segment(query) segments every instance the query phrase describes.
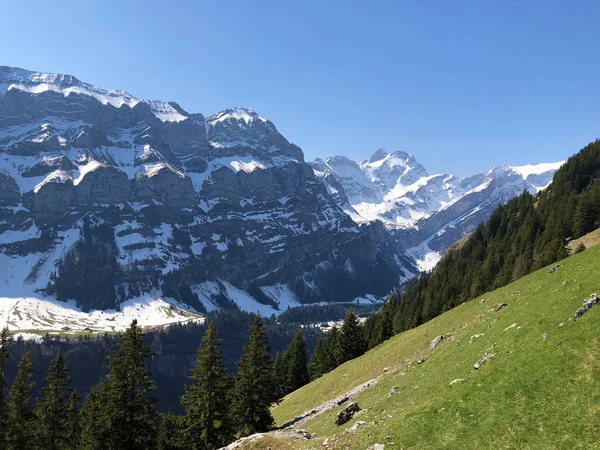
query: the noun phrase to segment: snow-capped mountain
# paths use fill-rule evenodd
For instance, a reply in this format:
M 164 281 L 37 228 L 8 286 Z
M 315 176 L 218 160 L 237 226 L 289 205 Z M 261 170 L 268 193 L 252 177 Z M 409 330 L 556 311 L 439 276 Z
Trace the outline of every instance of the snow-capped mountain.
M 342 209 L 358 223 L 380 220 L 393 232 L 409 255 L 417 260 L 420 269 L 425 270 L 431 269 L 439 259 L 444 250 L 454 242 L 470 232 L 481 222 L 487 220 L 493 209 L 526 190 L 533 194 L 549 185 L 555 172 L 564 162 L 544 163 L 536 165 L 495 167 L 488 171 L 463 178 L 445 174 L 430 175 L 414 156 L 404 152 L 388 152 L 380 148 L 368 160 L 357 163 L 343 156 L 333 156 L 324 160 L 318 159 L 311 164 L 315 173 L 324 183 L 329 193 L 335 198 Z
M 116 309 L 122 301 L 132 308 L 154 307 L 152 301 L 195 303 L 208 310 L 233 303 L 246 310 L 272 314 L 303 303 L 353 300 L 368 294 L 382 295 L 418 270 L 405 254 L 399 239 L 378 222 L 359 225 L 350 218 L 305 161 L 301 149 L 287 141 L 271 122 L 247 108 L 231 108 L 208 117 L 187 112 L 175 103 L 140 100 L 123 91 L 98 88 L 69 75 L 47 74 L 0 66 L 0 305 L 44 304 L 56 317 L 57 298 L 77 300 L 65 306 L 65 315 L 78 315 L 80 310 L 109 304 Z M 97 268 L 81 274 L 82 291 L 101 276 L 114 281 L 115 291 L 105 290 L 86 300 L 82 292 L 67 292 L 63 280 L 75 273 L 90 250 L 99 254 Z M 9 306 L 0 309 L 3 321 L 16 328 L 26 312 Z M 41 319 L 26 323 L 28 328 L 51 329 L 57 326 L 52 320 Z

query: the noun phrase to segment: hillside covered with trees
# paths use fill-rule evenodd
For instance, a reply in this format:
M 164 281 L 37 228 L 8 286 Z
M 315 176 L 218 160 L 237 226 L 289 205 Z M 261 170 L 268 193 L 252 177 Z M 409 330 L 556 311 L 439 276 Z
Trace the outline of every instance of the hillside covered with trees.
M 565 258 L 568 254 L 566 246 L 567 242 L 587 234 L 600 226 L 600 141 L 596 140 L 571 157 L 556 173 L 549 188 L 534 196 L 526 192 L 495 210 L 486 224 L 482 224 L 466 239 L 447 252 L 432 273 L 421 275 L 396 291 L 378 313 L 371 316 L 365 325 L 365 333 L 370 347 L 374 347 L 394 334 L 413 328 L 470 299 L 508 284 L 540 268 Z

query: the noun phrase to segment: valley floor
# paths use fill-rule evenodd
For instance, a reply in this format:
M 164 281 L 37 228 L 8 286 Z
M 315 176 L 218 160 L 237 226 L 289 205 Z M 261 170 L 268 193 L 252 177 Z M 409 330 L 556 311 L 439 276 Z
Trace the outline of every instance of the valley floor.
M 308 418 L 290 426 L 286 433 L 273 433 L 245 441 L 240 448 L 265 448 L 394 449 L 538 448 L 551 449 L 600 448 L 600 304 L 589 310 L 578 320 L 573 320 L 575 312 L 592 293 L 600 291 L 600 247 L 592 247 L 559 263 L 558 270 L 542 269 L 512 284 L 464 304 L 419 327 L 396 336 L 357 359 L 348 362 L 322 377 L 287 396 L 280 405 L 273 408 L 273 414 L 279 427 L 308 414 Z M 347 402 L 315 414 L 311 412 L 327 401 L 334 399 L 370 380 L 378 381 L 349 398 Z M 362 410 L 341 427 L 334 424 L 336 415 L 351 401 L 356 401 Z M 428 350 L 429 343 L 440 334 L 444 337 L 435 348 Z M 313 435 L 309 440 L 301 428 Z M 380 443 L 385 447 L 369 447 Z

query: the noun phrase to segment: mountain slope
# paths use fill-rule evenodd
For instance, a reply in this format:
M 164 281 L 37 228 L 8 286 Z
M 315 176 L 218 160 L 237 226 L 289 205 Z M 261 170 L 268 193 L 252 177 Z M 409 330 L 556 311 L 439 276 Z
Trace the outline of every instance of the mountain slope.
M 600 373 L 600 351 L 596 324 L 600 316 L 600 304 L 593 307 L 578 320 L 573 320 L 574 314 L 591 294 L 600 290 L 597 274 L 600 270 L 600 247 L 594 247 L 562 261 L 558 270 L 551 272 L 548 266 L 511 284 L 453 309 L 419 327 L 395 336 L 359 358 L 351 361 L 287 396 L 273 411 L 278 424 L 282 425 L 370 380 L 376 380 L 370 387 L 351 397 L 363 410 L 346 424 L 338 427 L 334 423 L 335 416 L 344 406 L 336 406 L 295 426 L 318 436 L 312 440 L 268 437 L 272 446 L 291 444 L 295 448 L 316 448 L 327 439 L 327 448 L 364 449 L 376 443 L 384 444 L 386 448 L 544 448 L 593 448 L 598 445 L 600 392 L 597 380 Z M 438 346 L 428 351 L 429 343 L 439 334 L 445 337 Z M 474 366 L 487 351 L 488 360 L 475 370 Z M 253 440 L 244 448 L 260 448 L 260 440 Z M 496 312 L 498 304 L 508 305 Z
M 271 122 L 247 108 L 232 108 L 208 117 L 187 112 L 175 103 L 141 100 L 123 91 L 98 88 L 69 75 L 47 74 L 0 66 L 0 295 L 9 302 L 19 298 L 73 300 L 83 309 L 115 309 L 124 301 L 143 304 L 150 297 L 170 303 L 183 302 L 200 310 L 234 306 L 268 315 L 305 303 L 353 300 L 370 294 L 385 296 L 394 285 L 418 272 L 397 239 L 376 223 L 360 227 L 343 212 L 305 161 L 301 149 L 287 141 Z M 98 285 L 103 294 L 91 292 Z M 77 283 L 82 289 L 67 289 Z M 114 293 L 105 287 L 115 285 Z
M 446 248 L 459 239 L 474 230 L 479 223 L 487 220 L 495 208 L 525 191 L 535 194 L 549 185 L 555 172 L 564 162 L 533 165 L 496 167 L 488 171 L 463 178 L 445 174 L 429 175 L 423 166 L 410 154 L 403 152 L 388 152 L 380 148 L 366 161 L 357 164 L 344 156 L 335 156 L 312 163 L 315 173 L 324 183 L 343 209 L 358 223 L 380 219 L 391 229 L 411 256 L 419 260 L 421 270 L 430 270 Z

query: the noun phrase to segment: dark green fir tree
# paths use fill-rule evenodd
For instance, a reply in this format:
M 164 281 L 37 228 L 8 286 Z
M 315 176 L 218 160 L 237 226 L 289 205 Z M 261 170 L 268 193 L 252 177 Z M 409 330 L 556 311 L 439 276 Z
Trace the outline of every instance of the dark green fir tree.
M 236 376 L 232 402 L 232 417 L 235 422 L 239 435 L 248 435 L 269 430 L 273 426 L 274 420 L 270 412 L 271 405 L 277 400 L 273 372 L 272 361 L 269 356 L 269 342 L 261 316 L 256 316 L 249 330 L 250 336 L 244 347 L 243 353 L 239 362 Z
M 36 403 L 35 413 L 37 424 L 36 430 L 37 438 L 37 444 L 42 448 L 49 450 L 60 450 L 71 448 L 70 435 L 69 431 L 71 426 L 70 404 L 72 391 L 70 387 L 70 381 L 67 364 L 63 354 L 60 350 L 56 357 L 50 364 L 41 394 Z
M 157 448 L 157 435 L 158 415 L 154 399 L 151 394 L 155 387 L 147 362 L 152 354 L 149 347 L 143 343 L 144 334 L 135 319 L 114 346 L 114 353 L 108 357 L 107 375 L 98 387 L 90 393 L 82 412 L 82 421 L 81 448 L 87 449 L 142 450 Z
M 33 378 L 33 365 L 30 352 L 26 350 L 19 362 L 16 376 L 10 390 L 9 417 L 8 435 L 7 438 L 8 447 L 12 450 L 27 450 L 36 448 L 34 432 L 35 428 L 34 414 L 29 405 L 32 394 L 32 390 L 35 384 L 32 380 Z
M 187 442 L 186 448 L 195 450 L 220 448 L 229 443 L 234 435 L 229 418 L 229 409 L 230 401 L 228 393 L 229 383 L 226 369 L 222 361 L 221 341 L 217 337 L 217 331 L 212 321 L 206 331 L 196 357 L 196 364 L 190 379 L 190 384 L 186 385 L 182 403 L 186 409 L 186 418 L 187 426 L 186 430 Z
M 9 412 L 8 403 L 5 395 L 7 384 L 5 380 L 5 370 L 6 362 L 9 357 L 9 351 L 11 343 L 11 338 L 7 328 L 5 328 L 0 331 L 0 448 L 6 448 L 7 431 L 9 426 Z
M 304 338 L 302 334 L 301 328 L 298 328 L 294 338 L 291 342 L 286 352 L 287 366 L 287 378 L 286 382 L 287 392 L 291 392 L 303 386 L 308 383 L 309 377 L 307 364 L 306 345 Z
M 335 353 L 337 364 L 340 365 L 349 360 L 362 355 L 366 350 L 366 344 L 362 328 L 356 315 L 353 309 L 350 309 L 346 315 L 338 336 Z

